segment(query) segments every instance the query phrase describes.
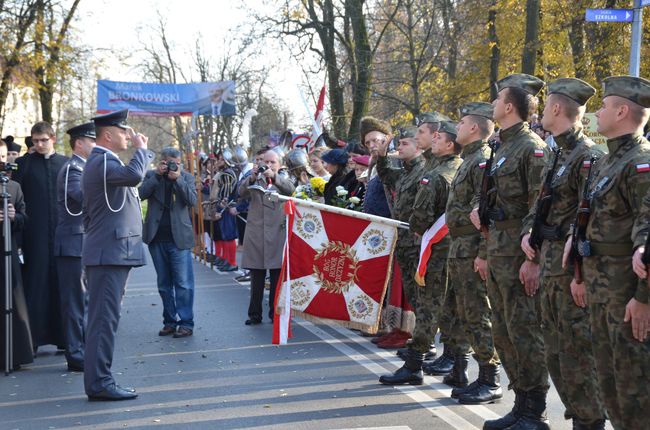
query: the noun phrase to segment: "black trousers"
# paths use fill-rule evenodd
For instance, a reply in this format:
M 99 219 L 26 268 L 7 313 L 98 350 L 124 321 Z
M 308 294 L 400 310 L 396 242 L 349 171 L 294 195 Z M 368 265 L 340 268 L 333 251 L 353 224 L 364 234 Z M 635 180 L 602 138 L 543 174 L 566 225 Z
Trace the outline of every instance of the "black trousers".
M 264 295 L 264 286 L 266 274 L 266 269 L 250 269 L 251 281 L 251 290 L 250 301 L 248 311 L 248 315 L 251 320 L 262 320 L 263 306 L 262 304 Z M 274 303 L 277 284 L 281 273 L 281 269 L 269 269 L 270 275 L 269 313 L 268 314 L 269 318 L 272 319 L 274 314 Z

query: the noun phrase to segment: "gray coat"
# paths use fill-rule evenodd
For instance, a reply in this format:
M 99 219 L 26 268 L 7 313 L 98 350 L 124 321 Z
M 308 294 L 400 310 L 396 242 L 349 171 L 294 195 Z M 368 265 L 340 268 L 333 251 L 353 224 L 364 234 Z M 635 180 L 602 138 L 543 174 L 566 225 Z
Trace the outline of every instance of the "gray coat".
M 83 245 L 82 262 L 84 266 L 106 265 L 135 266 L 146 265 L 146 260 L 142 238 L 142 217 L 139 198 L 136 187 L 144 177 L 148 154 L 145 149 L 137 149 L 128 165 L 124 165 L 115 154 L 109 153 L 107 149 L 97 146 L 93 150 L 86 164 L 82 178 L 82 190 L 84 197 L 84 217 L 85 233 Z M 124 201 L 124 206 L 118 212 L 113 212 L 121 207 Z M 104 187 L 104 180 L 106 180 L 106 191 Z M 107 207 L 107 198 L 111 208 Z
M 194 245 L 194 233 L 189 210 L 197 204 L 197 194 L 194 177 L 190 173 L 182 171 L 180 177 L 173 182 L 172 191 L 172 201 L 170 214 L 172 235 L 177 249 L 191 249 Z M 165 197 L 164 192 L 164 184 L 165 178 L 156 174 L 153 169 L 146 173 L 145 179 L 139 188 L 139 195 L 142 200 L 148 200 L 148 208 L 143 230 L 143 240 L 147 245 L 153 240 L 157 232 L 159 224 L 163 214 Z
M 58 222 L 55 233 L 54 248 L 54 256 L 81 257 L 82 253 L 83 233 L 84 232 L 83 223 L 82 207 L 83 203 L 83 194 L 81 188 L 81 179 L 86 161 L 80 157 L 73 154 L 72 158 L 64 164 L 57 177 L 57 200 Z M 66 192 L 66 180 L 67 182 L 67 195 Z
M 286 221 L 282 202 L 271 202 L 258 190 L 249 190 L 250 180 L 245 180 L 240 187 L 240 197 L 244 199 L 250 198 L 250 202 L 244 239 L 244 248 L 241 267 L 248 269 L 277 269 L 282 267 L 283 248 L 286 237 Z M 280 175 L 275 175 L 275 183 L 271 186 L 271 190 L 288 196 L 293 193 L 294 187 L 290 180 Z M 266 182 L 264 178 L 258 178 L 256 184 L 266 188 Z

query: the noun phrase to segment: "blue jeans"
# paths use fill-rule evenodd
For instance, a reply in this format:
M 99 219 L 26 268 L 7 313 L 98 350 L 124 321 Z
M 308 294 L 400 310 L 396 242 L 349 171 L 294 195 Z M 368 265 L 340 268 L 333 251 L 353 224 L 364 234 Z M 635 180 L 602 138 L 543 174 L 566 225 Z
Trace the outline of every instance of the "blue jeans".
M 193 316 L 194 286 L 194 278 L 192 264 L 191 249 L 178 249 L 173 242 L 156 242 L 149 243 L 149 249 L 157 274 L 157 280 L 158 290 L 163 303 L 163 322 L 165 326 L 178 326 L 192 329 L 194 325 Z

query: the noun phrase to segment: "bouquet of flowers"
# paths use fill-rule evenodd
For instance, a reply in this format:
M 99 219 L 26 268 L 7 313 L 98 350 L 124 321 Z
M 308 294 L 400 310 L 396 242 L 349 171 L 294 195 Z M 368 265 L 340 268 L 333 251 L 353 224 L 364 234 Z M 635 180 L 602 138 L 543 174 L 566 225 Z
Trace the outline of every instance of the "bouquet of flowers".
M 337 194 L 333 201 L 333 204 L 338 207 L 356 211 L 362 211 L 361 199 L 355 196 L 348 197 L 348 192 L 345 188 L 341 186 L 336 186 L 336 192 Z
M 296 187 L 294 192 L 293 197 L 305 200 L 319 201 L 323 199 L 322 198 L 324 192 L 324 188 L 327 181 L 320 177 L 311 178 L 309 184 L 302 184 Z

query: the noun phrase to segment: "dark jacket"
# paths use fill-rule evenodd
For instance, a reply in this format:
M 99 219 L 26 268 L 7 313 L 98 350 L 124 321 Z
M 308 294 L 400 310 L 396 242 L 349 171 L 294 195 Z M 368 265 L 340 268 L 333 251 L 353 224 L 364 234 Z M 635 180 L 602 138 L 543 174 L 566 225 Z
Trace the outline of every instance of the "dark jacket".
M 197 194 L 194 176 L 182 170 L 180 177 L 173 181 L 172 190 L 172 201 L 170 209 L 171 229 L 174 242 L 178 249 L 191 249 L 194 245 L 194 234 L 192 226 L 190 211 L 197 203 Z M 148 200 L 148 208 L 143 230 L 143 240 L 147 245 L 155 238 L 164 209 L 165 198 L 164 191 L 164 182 L 168 179 L 156 174 L 154 170 L 146 172 L 145 179 L 138 189 L 141 200 Z
M 354 171 L 348 171 L 346 167 L 338 170 L 325 185 L 323 194 L 324 196 L 324 203 L 331 206 L 337 196 L 337 192 L 336 190 L 337 186 L 341 186 L 348 191 L 347 199 L 348 197 L 349 199 L 351 191 L 353 191 L 357 184 L 356 176 Z
M 81 257 L 84 230 L 83 225 L 82 207 L 83 203 L 83 194 L 81 190 L 81 178 L 86 161 L 74 154 L 71 159 L 65 164 L 64 164 L 57 177 L 57 200 L 58 222 L 55 233 L 54 250 L 54 256 Z

